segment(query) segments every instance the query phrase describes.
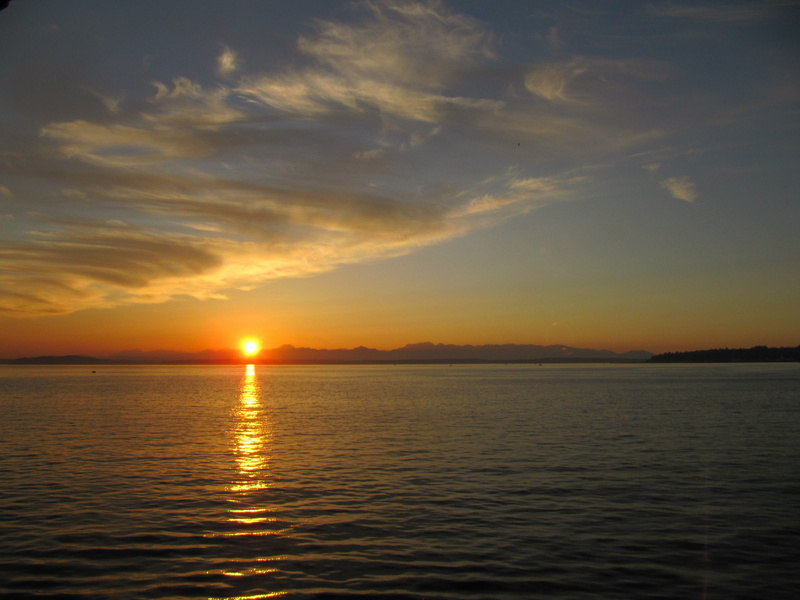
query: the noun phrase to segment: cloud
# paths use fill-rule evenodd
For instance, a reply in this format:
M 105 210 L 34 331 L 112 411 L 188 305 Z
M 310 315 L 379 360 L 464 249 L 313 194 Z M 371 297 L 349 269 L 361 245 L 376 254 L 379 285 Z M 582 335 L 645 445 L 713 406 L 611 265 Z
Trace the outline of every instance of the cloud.
M 74 311 L 78 308 L 113 305 L 136 295 L 136 301 L 163 300 L 169 297 L 158 294 L 158 288 L 169 282 L 185 282 L 219 264 L 218 258 L 200 246 L 197 240 L 180 239 L 159 233 L 148 232 L 113 223 L 90 225 L 86 223 L 60 230 L 38 232 L 25 242 L 0 242 L 0 312 L 22 315 L 51 314 Z M 179 284 L 170 294 L 181 288 Z
M 317 22 L 317 35 L 301 37 L 298 45 L 300 50 L 312 56 L 322 64 L 351 79 L 365 78 L 376 81 L 390 80 L 397 85 L 411 86 L 426 89 L 440 89 L 449 81 L 478 61 L 492 55 L 492 33 L 480 22 L 467 16 L 449 11 L 441 2 L 414 2 L 390 0 L 363 2 L 370 18 L 359 23 Z
M 443 189 L 436 196 L 302 187 L 224 179 L 215 175 L 173 175 L 154 173 L 151 167 L 120 171 L 105 164 L 100 178 L 64 171 L 64 183 L 72 184 L 84 177 L 94 180 L 80 199 L 67 187 L 68 208 L 86 204 L 114 209 L 121 219 L 102 222 L 89 219 L 38 215 L 38 229 L 22 240 L 0 244 L 0 306 L 0 311 L 14 315 L 50 314 L 137 302 L 160 302 L 181 294 L 201 298 L 219 297 L 230 289 L 249 289 L 273 278 L 309 276 L 345 264 L 400 256 L 427 245 L 439 243 L 543 205 L 569 198 L 569 187 L 579 180 L 520 178 L 511 173 L 453 193 Z
M 63 143 L 58 149 L 61 155 L 66 158 L 78 158 L 98 165 L 115 166 L 125 166 L 158 162 L 176 158 L 195 158 L 205 156 L 212 152 L 211 148 L 190 131 L 175 129 L 133 127 L 124 125 L 109 125 L 95 124 L 84 121 L 54 123 L 42 128 L 41 135 Z
M 553 103 L 581 105 L 596 104 L 615 96 L 630 96 L 634 90 L 633 84 L 643 81 L 665 81 L 676 75 L 676 69 L 663 61 L 636 59 L 612 59 L 599 57 L 577 56 L 567 60 L 547 62 L 535 66 L 529 70 L 525 77 L 525 87 L 531 94 Z
M 495 180 L 502 184 L 499 192 L 474 197 L 458 212 L 459 216 L 470 216 L 487 214 L 494 216 L 501 212 L 505 212 L 507 216 L 511 216 L 524 213 L 574 196 L 574 192 L 585 182 L 586 177 L 578 175 L 565 175 L 554 177 L 542 177 L 520 178 L 513 172 L 509 172 L 506 176 Z
M 108 112 L 115 114 L 119 113 L 121 109 L 120 106 L 122 99 L 119 97 L 114 98 L 100 93 L 94 90 L 89 89 L 87 91 L 99 99 L 103 105 L 104 105 Z
M 569 86 L 578 78 L 586 72 L 588 67 L 579 61 L 571 61 L 567 63 L 555 64 L 547 64 L 535 67 L 525 76 L 525 86 L 530 93 L 552 102 L 576 102 L 580 100 L 567 91 Z
M 176 78 L 170 86 L 155 81 L 156 93 L 148 100 L 157 110 L 126 118 L 128 123 L 100 124 L 81 120 L 52 123 L 41 129 L 41 136 L 60 142 L 58 153 L 67 158 L 77 158 L 93 164 L 118 167 L 156 163 L 176 159 L 199 158 L 213 153 L 214 149 L 203 134 L 243 119 L 244 112 L 227 104 L 231 92 L 223 88 L 208 90 L 185 78 Z M 122 114 L 119 120 L 126 120 Z
M 367 161 L 375 160 L 381 157 L 385 153 L 383 149 L 377 148 L 371 150 L 359 151 L 354 153 L 355 158 L 360 160 Z
M 223 45 L 223 49 L 217 59 L 217 73 L 224 78 L 231 78 L 240 68 L 240 61 L 237 52 Z
M 492 56 L 492 34 L 479 21 L 449 11 L 439 2 L 386 2 L 363 2 L 369 18 L 358 23 L 318 21 L 316 35 L 299 37 L 298 48 L 316 61 L 316 68 L 244 78 L 235 92 L 249 100 L 301 118 L 312 118 L 343 111 L 360 115 L 375 112 L 385 117 L 429 123 L 436 123 L 446 119 L 448 114 L 466 111 L 492 111 L 502 107 L 504 102 L 494 99 L 451 96 L 439 93 L 451 82 L 467 76 L 471 68 Z
M 159 111 L 154 114 L 148 114 L 144 117 L 156 127 L 163 128 L 171 126 L 186 129 L 215 130 L 224 125 L 242 121 L 246 115 L 239 109 L 230 104 L 231 90 L 221 86 L 209 90 L 185 77 L 174 78 L 171 86 L 158 82 L 153 83 L 157 91 L 150 101 Z
M 672 177 L 660 182 L 662 187 L 668 190 L 673 197 L 690 203 L 694 201 L 698 196 L 696 191 L 695 184 L 691 181 L 689 177 L 683 176 L 678 177 Z
M 283 78 L 263 77 L 245 81 L 236 91 L 251 100 L 301 118 L 312 118 L 343 111 L 359 115 L 376 112 L 383 116 L 434 124 L 446 120 L 448 113 L 463 111 L 493 111 L 503 106 L 502 101 L 443 96 L 397 85 L 393 82 L 364 79 L 358 80 L 344 80 L 340 77 L 319 73 L 306 73 Z

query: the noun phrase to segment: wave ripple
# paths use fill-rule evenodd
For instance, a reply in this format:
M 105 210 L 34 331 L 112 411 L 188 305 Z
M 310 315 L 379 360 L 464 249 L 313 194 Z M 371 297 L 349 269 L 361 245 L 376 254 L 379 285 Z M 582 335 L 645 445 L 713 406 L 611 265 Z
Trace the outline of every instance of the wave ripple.
M 0 371 L 0 596 L 18 599 L 143 598 L 440 599 L 602 598 L 793 599 L 800 584 L 800 521 L 795 508 L 800 486 L 800 376 L 793 365 L 660 366 L 344 367 L 164 367 L 113 367 L 88 377 L 80 368 L 10 368 Z

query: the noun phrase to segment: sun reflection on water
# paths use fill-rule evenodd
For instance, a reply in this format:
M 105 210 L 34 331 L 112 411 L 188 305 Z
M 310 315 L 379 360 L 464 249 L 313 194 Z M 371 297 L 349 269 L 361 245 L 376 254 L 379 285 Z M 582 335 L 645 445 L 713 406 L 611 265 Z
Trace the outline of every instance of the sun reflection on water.
M 259 384 L 256 376 L 255 365 L 250 364 L 246 366 L 245 376 L 242 384 L 239 404 L 235 412 L 234 453 L 237 466 L 237 477 L 229 489 L 234 492 L 244 493 L 267 488 L 268 484 L 266 477 L 269 466 L 268 448 L 271 436 L 263 407 L 261 403 Z
M 236 565 L 229 565 L 219 571 L 228 579 L 229 593 L 240 593 L 233 596 L 227 595 L 226 600 L 257 600 L 282 596 L 288 592 L 282 590 L 264 591 L 282 585 L 274 579 L 280 574 L 279 562 L 284 555 L 269 552 L 270 545 L 266 540 L 287 536 L 291 529 L 274 517 L 274 509 L 271 505 L 269 492 L 264 491 L 272 486 L 270 481 L 272 430 L 268 413 L 262 402 L 261 391 L 255 365 L 249 364 L 246 368 L 239 395 L 239 400 L 231 414 L 233 423 L 230 432 L 230 450 L 234 460 L 233 473 L 230 483 L 226 488 L 228 507 L 224 526 L 209 535 L 214 537 L 236 539 L 252 550 L 255 540 L 265 540 L 258 542 L 258 550 Z M 272 561 L 274 566 L 261 564 Z

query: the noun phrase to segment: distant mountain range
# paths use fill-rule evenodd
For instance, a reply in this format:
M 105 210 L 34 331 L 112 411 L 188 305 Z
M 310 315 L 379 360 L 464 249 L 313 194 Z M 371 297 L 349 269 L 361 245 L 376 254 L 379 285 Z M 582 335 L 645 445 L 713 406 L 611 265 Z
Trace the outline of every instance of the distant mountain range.
M 581 349 L 560 345 L 545 346 L 512 344 L 492 345 L 453 345 L 422 342 L 390 350 L 380 350 L 361 346 L 350 349 L 317 349 L 285 345 L 271 349 L 264 349 L 255 360 L 259 362 L 286 363 L 326 363 L 415 362 L 507 362 L 567 360 L 606 361 L 644 361 L 651 357 L 652 353 L 640 350 L 618 353 L 607 350 Z M 243 362 L 240 351 L 232 349 L 223 349 L 189 353 L 162 350 L 154 351 L 129 350 L 106 357 L 111 360 L 149 363 L 156 362 L 191 362 L 196 363 L 219 362 Z
M 129 364 L 241 364 L 252 362 L 263 364 L 364 364 L 419 363 L 471 363 L 646 362 L 800 362 L 800 347 L 770 348 L 762 345 L 746 349 L 721 349 L 666 353 L 657 355 L 641 350 L 618 353 L 607 350 L 584 349 L 558 345 L 545 346 L 512 344 L 492 345 L 450 345 L 425 342 L 408 345 L 391 350 L 378 350 L 361 346 L 350 349 L 314 349 L 285 345 L 272 349 L 265 349 L 256 358 L 245 359 L 237 349 L 210 350 L 194 353 L 163 350 L 151 351 L 129 350 L 101 358 L 80 355 L 42 356 L 0 360 L 0 364 L 49 364 L 72 365 Z
M 492 345 L 453 345 L 422 342 L 390 350 L 380 350 L 361 346 L 350 349 L 317 349 L 285 345 L 271 349 L 263 349 L 255 359 L 245 359 L 239 350 L 233 349 L 208 350 L 192 353 L 167 350 L 146 351 L 138 350 L 128 350 L 101 358 L 80 355 L 27 357 L 9 360 L 0 360 L 1 364 L 70 364 L 79 365 L 102 364 L 239 364 L 247 362 L 282 364 L 417 363 L 565 362 L 644 362 L 654 355 L 649 352 L 640 350 L 618 353 L 607 350 L 582 349 L 560 345 L 545 346 L 512 344 Z

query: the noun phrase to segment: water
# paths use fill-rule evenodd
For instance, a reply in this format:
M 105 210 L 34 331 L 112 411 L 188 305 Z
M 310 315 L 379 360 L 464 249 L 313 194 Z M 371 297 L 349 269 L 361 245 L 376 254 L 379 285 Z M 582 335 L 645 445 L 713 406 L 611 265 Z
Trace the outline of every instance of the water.
M 800 580 L 800 365 L 403 366 L 111 367 L 85 367 L 0 367 L 0 596 L 7 598 L 390 598 L 394 599 L 567 598 L 795 599 Z

